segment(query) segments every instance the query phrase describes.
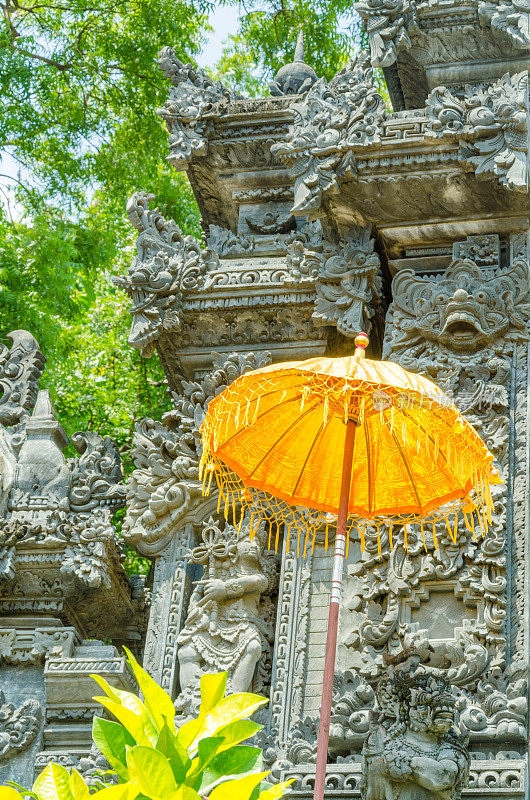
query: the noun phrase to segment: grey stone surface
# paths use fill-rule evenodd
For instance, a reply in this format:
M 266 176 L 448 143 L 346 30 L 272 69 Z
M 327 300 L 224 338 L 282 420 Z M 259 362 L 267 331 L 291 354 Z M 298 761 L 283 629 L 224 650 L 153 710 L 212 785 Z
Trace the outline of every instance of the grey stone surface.
M 205 497 L 197 476 L 201 454 L 199 428 L 210 400 L 239 375 L 270 362 L 352 353 L 354 336 L 361 327 L 370 331 L 371 352 L 432 378 L 452 397 L 489 446 L 505 483 L 495 488 L 491 529 L 485 541 L 462 527 L 456 539 L 413 528 L 408 533 L 409 549 L 387 547 L 389 532 L 365 530 L 366 548 L 351 542 L 340 614 L 326 797 L 347 800 L 455 800 L 459 797 L 514 800 L 528 796 L 528 556 L 530 320 L 528 246 L 528 10 L 525 0 L 427 0 L 363 0 L 359 5 L 370 46 L 332 80 L 317 79 L 303 63 L 301 51 L 278 75 L 270 97 L 242 98 L 164 48 L 159 61 L 172 86 L 161 114 L 169 129 L 170 160 L 178 171 L 186 169 L 202 213 L 203 241 L 186 236 L 140 191 L 129 200 L 128 215 L 139 236 L 129 272 L 116 280 L 133 301 L 130 345 L 161 359 L 175 407 L 161 419 L 138 422 L 133 443 L 135 468 L 125 491 L 116 446 L 105 436 L 75 434 L 76 459 L 64 459 L 65 436 L 45 394 L 37 395 L 44 359 L 30 333 L 13 332 L 13 346 L 0 351 L 0 675 L 6 703 L 17 709 L 33 698 L 42 708 L 42 726 L 25 749 L 0 763 L 0 774 L 28 779 L 34 759 L 38 770 L 52 757 L 91 776 L 99 763 L 90 749 L 89 719 L 93 711 L 87 673 L 97 669 L 124 688 L 135 686 L 118 648 L 124 640 L 143 653 L 144 665 L 174 698 L 181 718 L 194 707 L 199 673 L 225 665 L 233 684 L 271 694 L 260 742 L 274 777 L 296 777 L 295 798 L 312 797 L 331 557 L 320 538 L 304 561 L 280 542 L 278 560 L 260 535 L 254 552 L 242 552 L 230 522 L 226 528 L 216 487 Z M 127 502 L 123 532 L 128 543 L 154 560 L 148 627 L 143 627 L 145 599 L 141 582 L 127 583 L 109 514 Z M 374 84 L 373 69 L 382 67 L 395 110 L 386 107 Z

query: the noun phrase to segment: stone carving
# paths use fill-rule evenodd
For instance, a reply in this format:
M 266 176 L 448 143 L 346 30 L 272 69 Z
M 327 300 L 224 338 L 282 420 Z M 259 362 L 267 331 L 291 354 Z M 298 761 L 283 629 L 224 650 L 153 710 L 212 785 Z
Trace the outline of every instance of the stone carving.
M 323 194 L 338 191 L 337 176 L 355 168 L 350 150 L 380 141 L 381 123 L 386 112 L 383 99 L 377 92 L 373 84 L 373 73 L 368 54 L 363 51 L 344 69 L 329 82 L 322 78 L 312 86 L 303 101 L 293 104 L 294 124 L 287 140 L 271 145 L 271 153 L 290 164 L 295 176 L 295 199 L 292 211 L 295 215 L 305 215 L 319 211 Z
M 201 536 L 202 542 L 190 552 L 190 562 L 204 565 L 204 577 L 195 584 L 184 626 L 178 637 L 178 655 L 182 695 L 177 704 L 177 710 L 187 705 L 198 690 L 200 676 L 205 672 L 228 671 L 230 689 L 235 692 L 264 689 L 265 662 L 270 662 L 274 615 L 270 595 L 276 584 L 276 560 L 274 554 L 265 552 L 267 545 L 266 535 L 261 528 L 250 541 L 248 525 L 244 525 L 239 532 L 235 527 L 227 525 L 222 532 L 211 518 L 203 527 Z
M 381 286 L 381 279 L 378 274 L 379 264 L 379 257 L 374 251 L 374 241 L 370 235 L 372 226 L 368 225 L 363 228 L 352 230 L 348 239 L 333 249 L 333 254 L 329 255 L 330 248 L 323 250 L 323 257 L 315 286 L 317 296 L 313 318 L 326 324 L 336 324 L 338 331 L 349 337 L 355 337 L 360 330 L 370 330 L 370 318 L 375 314 L 375 307 L 380 300 Z
M 40 729 L 42 718 L 42 711 L 40 703 L 34 699 L 28 699 L 20 706 L 16 708 L 14 704 L 6 702 L 4 693 L 0 690 L 0 761 L 7 760 L 31 745 L 35 739 Z
M 462 789 L 467 786 L 470 762 L 466 737 L 455 730 L 455 699 L 449 681 L 430 672 L 417 669 L 419 658 L 409 651 L 389 660 L 386 674 L 380 680 L 377 687 L 377 706 L 372 718 L 369 736 L 363 747 L 363 780 L 361 786 L 361 796 L 366 800 L 460 800 Z
M 180 312 L 181 295 L 200 287 L 204 281 L 204 276 L 210 265 L 217 263 L 217 257 L 202 248 L 200 243 L 191 236 L 183 236 L 174 220 L 167 221 L 157 208 L 150 210 L 149 205 L 155 196 L 141 192 L 133 195 L 127 205 L 127 212 L 131 223 L 139 232 L 137 243 L 137 252 L 128 271 L 128 275 L 114 278 L 114 282 L 132 298 L 134 305 L 131 311 L 133 319 L 129 342 L 134 347 L 142 350 L 144 355 L 150 355 L 154 343 L 161 334 L 179 330 L 181 325 Z
M 299 31 L 297 40 L 293 62 L 282 66 L 270 84 L 271 95 L 275 96 L 290 95 L 300 95 L 305 94 L 318 79 L 317 75 L 311 67 L 304 62 L 304 44 L 303 31 Z
M 516 575 L 515 592 L 508 600 L 508 577 L 506 573 L 506 554 L 511 535 L 507 485 L 496 487 L 491 531 L 479 547 L 461 531 L 458 552 L 440 540 L 438 554 L 422 554 L 419 547 L 419 560 L 404 558 L 396 576 L 403 579 L 402 599 L 389 597 L 384 612 L 376 601 L 370 613 L 373 622 L 357 621 L 362 638 L 376 648 L 383 641 L 429 645 L 422 661 L 445 672 L 446 676 L 460 688 L 461 724 L 473 741 L 494 741 L 500 730 L 509 741 L 524 741 L 526 712 L 526 680 L 525 651 L 519 630 L 512 650 L 505 633 L 513 624 L 509 603 L 520 605 L 518 586 L 525 571 L 520 560 L 525 558 L 515 538 Z M 383 352 L 408 368 L 429 375 L 450 394 L 489 446 L 506 481 L 509 475 L 510 451 L 510 406 L 515 401 L 510 379 L 514 357 L 519 359 L 518 350 L 527 348 L 527 319 L 528 266 L 522 250 L 513 250 L 511 266 L 504 269 L 480 268 L 469 259 L 457 260 L 441 276 L 421 277 L 408 272 L 398 273 L 393 284 L 393 303 L 390 308 Z M 454 631 L 445 630 L 445 645 L 417 628 L 403 637 L 404 607 L 419 608 L 430 593 L 428 581 L 444 581 L 438 591 L 451 592 L 464 603 L 456 615 Z M 477 257 L 491 263 L 493 241 L 485 246 L 477 240 L 454 244 L 454 253 L 473 246 Z M 477 608 L 477 618 L 462 620 L 464 606 Z M 367 670 L 371 659 L 365 646 L 363 661 Z M 369 578 L 377 601 L 378 583 Z M 448 619 L 451 603 L 445 599 Z M 523 393 L 524 378 L 517 393 Z M 382 578 L 379 565 L 375 571 Z
M 80 454 L 79 459 L 71 461 L 72 471 L 72 482 L 69 492 L 70 509 L 75 512 L 87 512 L 99 506 L 105 506 L 114 511 L 125 505 L 126 489 L 123 483 L 123 474 L 120 455 L 117 446 L 109 436 L 104 437 L 92 432 L 87 433 L 77 432 L 71 438 L 71 442 Z
M 408 0 L 368 0 L 357 4 L 356 9 L 363 20 L 365 29 L 368 34 L 372 67 L 385 68 L 395 63 L 398 51 L 402 49 L 406 50 L 410 49 L 411 41 L 407 31 L 413 19 L 413 4 L 409 5 Z
M 490 25 L 493 30 L 505 33 L 516 48 L 530 50 L 530 3 L 526 0 L 500 0 L 496 3 L 489 0 L 480 0 L 478 8 L 479 19 Z
M 170 151 L 169 161 L 178 170 L 186 169 L 192 157 L 206 155 L 208 146 L 207 131 L 209 121 L 219 113 L 221 104 L 232 102 L 239 96 L 225 88 L 219 81 L 214 81 L 203 71 L 180 61 L 171 47 L 164 47 L 159 54 L 159 64 L 163 73 L 171 82 L 169 99 L 158 113 L 168 126 Z
M 20 421 L 24 415 L 31 413 L 37 398 L 38 382 L 43 370 L 46 360 L 40 351 L 38 343 L 28 331 L 22 330 L 16 330 L 6 335 L 12 342 L 11 349 L 0 344 L 0 424 L 7 426 L 14 425 Z
M 437 88 L 427 97 L 426 108 L 430 120 L 426 133 L 438 137 L 451 136 L 460 140 L 460 159 L 473 166 L 476 174 L 484 173 L 496 175 L 507 188 L 523 192 L 527 190 L 527 169 L 526 165 L 528 117 L 528 72 L 522 72 L 513 76 L 507 74 L 491 85 L 466 86 L 464 95 L 461 99 L 457 94 L 443 86 Z
M 187 514 L 193 514 L 194 509 L 202 500 L 201 487 L 198 478 L 198 469 L 201 450 L 199 428 L 209 401 L 241 374 L 269 363 L 269 355 L 239 354 L 234 353 L 228 356 L 214 356 L 214 369 L 200 381 L 183 383 L 183 394 L 174 396 L 176 409 L 164 415 L 162 423 L 147 419 L 137 424 L 133 445 L 135 469 L 128 487 L 128 503 L 127 516 L 123 526 L 123 534 L 127 541 L 149 556 L 161 552 L 172 538 L 179 524 Z
M 412 270 L 404 270 L 396 275 L 393 284 L 394 305 L 391 313 L 394 325 L 387 339 L 386 351 L 400 351 L 414 346 L 424 339 L 445 345 L 456 351 L 474 351 L 497 340 L 502 336 L 514 339 L 526 338 L 525 324 L 530 312 L 528 298 L 530 276 L 528 262 L 523 258 L 516 258 L 509 268 L 495 270 L 482 268 L 469 258 L 454 260 L 445 273 L 436 279 L 419 277 Z
M 499 236 L 495 234 L 487 235 L 469 236 L 465 241 L 453 243 L 453 260 L 468 259 L 475 262 L 480 267 L 500 267 L 500 243 Z

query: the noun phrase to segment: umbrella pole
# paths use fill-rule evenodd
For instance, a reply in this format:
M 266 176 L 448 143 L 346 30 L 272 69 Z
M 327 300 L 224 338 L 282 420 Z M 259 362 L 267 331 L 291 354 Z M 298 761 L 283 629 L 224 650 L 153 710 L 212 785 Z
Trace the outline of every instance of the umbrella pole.
M 318 738 L 314 793 L 314 800 L 323 800 L 324 794 L 328 749 L 333 683 L 337 641 L 339 607 L 343 573 L 347 529 L 346 531 L 351 481 L 351 476 L 356 424 L 355 420 L 349 419 L 347 423 L 343 458 L 341 490 L 337 521 L 332 573 L 331 587 L 322 695 Z

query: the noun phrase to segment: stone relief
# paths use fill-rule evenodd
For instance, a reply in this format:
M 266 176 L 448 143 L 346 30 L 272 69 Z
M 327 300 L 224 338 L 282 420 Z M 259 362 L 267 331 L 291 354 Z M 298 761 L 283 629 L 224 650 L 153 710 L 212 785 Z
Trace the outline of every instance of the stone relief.
M 218 114 L 222 103 L 232 102 L 240 96 L 227 89 L 218 81 L 214 81 L 203 71 L 180 61 L 171 47 L 164 47 L 159 54 L 159 67 L 171 83 L 169 98 L 162 109 L 157 112 L 166 123 L 169 133 L 170 154 L 169 159 L 177 171 L 186 169 L 192 156 L 206 156 L 208 144 L 206 130 L 210 119 Z
M 24 415 L 30 413 L 34 406 L 37 397 L 38 383 L 46 361 L 35 338 L 27 331 L 17 330 L 6 335 L 12 342 L 11 349 L 0 344 L 0 424 L 4 426 L 11 426 L 19 423 Z
M 275 613 L 270 596 L 276 586 L 276 557 L 272 552 L 267 553 L 267 536 L 261 528 L 250 541 L 248 523 L 239 530 L 227 524 L 222 531 L 212 518 L 202 526 L 201 541 L 190 553 L 190 563 L 204 565 L 203 578 L 195 582 L 184 626 L 178 637 L 178 657 L 180 672 L 181 695 L 176 704 L 177 712 L 187 710 L 198 702 L 199 678 L 203 673 L 227 670 L 229 677 L 229 687 L 233 692 L 263 691 L 270 678 Z
M 494 31 L 500 31 L 507 35 L 513 45 L 517 48 L 528 50 L 530 46 L 530 3 L 526 0 L 501 0 L 497 2 L 490 2 L 490 0 L 481 0 L 478 5 L 478 14 L 481 21 L 490 25 Z
M 71 438 L 71 442 L 80 454 L 79 458 L 71 460 L 71 484 L 69 492 L 70 509 L 75 512 L 87 512 L 98 507 L 106 507 L 114 512 L 125 505 L 126 490 L 123 481 L 123 473 L 120 454 L 114 441 L 108 436 L 103 437 L 96 433 L 75 432 Z
M 150 355 L 155 342 L 161 334 L 179 330 L 181 323 L 180 303 L 182 294 L 200 287 L 204 281 L 204 276 L 210 265 L 217 263 L 218 257 L 202 248 L 201 244 L 191 236 L 184 236 L 173 220 L 166 221 L 157 208 L 150 210 L 149 205 L 155 196 L 140 192 L 132 196 L 127 205 L 127 212 L 131 223 L 139 232 L 137 243 L 137 254 L 133 259 L 127 275 L 114 278 L 114 282 L 132 298 L 134 304 L 131 312 L 133 319 L 129 342 L 134 347 L 142 350 L 144 355 Z
M 384 101 L 373 85 L 373 72 L 367 52 L 363 51 L 344 69 L 329 82 L 322 78 L 313 85 L 303 100 L 293 104 L 294 123 L 287 140 L 272 144 L 271 153 L 290 165 L 295 175 L 293 215 L 306 215 L 319 211 L 324 193 L 338 192 L 337 176 L 348 170 L 356 170 L 350 150 L 380 141 L 382 131 L 381 123 L 386 113 Z
M 28 699 L 21 706 L 17 707 L 12 703 L 7 703 L 4 694 L 0 689 L 0 762 L 11 758 L 30 746 L 39 732 L 42 720 L 42 709 L 40 703 L 34 699 Z
M 370 321 L 381 298 L 382 281 L 378 273 L 380 264 L 378 255 L 374 251 L 374 241 L 371 237 L 371 225 L 352 230 L 349 237 L 335 248 L 333 255 L 328 255 L 331 248 L 324 248 L 322 262 L 315 285 L 317 297 L 313 316 L 315 320 L 328 324 L 335 324 L 338 331 L 350 338 L 354 338 L 360 330 L 370 330 L 371 325 Z
M 454 729 L 456 699 L 446 678 L 418 668 L 419 658 L 413 651 L 408 651 L 388 660 L 387 669 L 378 683 L 376 693 L 377 700 L 376 709 L 371 716 L 370 732 L 363 748 L 363 780 L 361 784 L 361 797 L 367 800 L 460 800 L 462 789 L 467 787 L 470 763 L 467 747 L 467 737 Z
M 356 9 L 361 17 L 368 35 L 371 63 L 373 67 L 382 68 L 390 67 L 396 60 L 398 51 L 410 49 L 411 41 L 407 31 L 414 19 L 414 4 L 409 4 L 408 0 L 368 0 L 357 4 Z
M 423 345 L 423 340 L 438 343 L 458 352 L 471 352 L 494 342 L 503 336 L 511 340 L 525 338 L 526 322 L 530 313 L 528 298 L 530 274 L 527 260 L 521 257 L 515 259 L 509 268 L 493 270 L 479 266 L 476 262 L 468 258 L 454 260 L 444 274 L 435 278 L 417 276 L 412 270 L 403 270 L 396 275 L 393 284 L 393 307 L 389 313 L 392 326 L 387 333 L 385 353 L 393 353 Z
M 459 139 L 461 160 L 474 168 L 476 174 L 486 173 L 497 176 L 503 185 L 510 189 L 523 192 L 527 192 L 527 158 L 528 71 L 512 76 L 508 73 L 495 83 L 488 85 L 466 86 L 463 98 L 444 86 L 436 88 L 427 99 L 426 106 L 430 121 L 426 133 L 437 137 L 450 136 Z
M 201 450 L 199 429 L 209 401 L 241 374 L 269 363 L 269 354 L 233 353 L 227 356 L 214 356 L 214 369 L 199 381 L 183 382 L 182 395 L 174 395 L 175 409 L 164 415 L 162 422 L 146 419 L 137 424 L 133 444 L 135 468 L 128 486 L 128 503 L 127 514 L 123 527 L 123 535 L 129 543 L 146 555 L 154 555 L 161 552 L 172 538 L 179 524 L 203 502 L 198 470 Z

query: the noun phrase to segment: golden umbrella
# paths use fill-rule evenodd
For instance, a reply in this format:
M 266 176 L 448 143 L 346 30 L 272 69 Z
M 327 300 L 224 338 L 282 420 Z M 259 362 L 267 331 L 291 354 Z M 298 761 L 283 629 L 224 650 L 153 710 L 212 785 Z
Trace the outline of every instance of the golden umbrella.
M 426 524 L 436 546 L 436 525 L 443 524 L 456 542 L 459 514 L 473 532 L 475 514 L 483 536 L 487 532 L 492 506 L 490 484 L 501 480 L 492 465 L 493 458 L 473 428 L 438 386 L 422 376 L 410 373 L 395 363 L 364 359 L 369 337 L 359 333 L 353 357 L 322 358 L 272 365 L 244 374 L 210 402 L 201 430 L 203 447 L 201 473 L 205 493 L 215 477 L 226 516 L 251 511 L 251 537 L 254 518 L 267 519 L 277 547 L 282 525 L 288 542 L 294 534 L 298 553 L 305 554 L 310 541 L 313 548 L 317 531 L 325 528 L 327 543 L 329 524 L 336 524 L 315 783 L 314 800 L 323 800 L 343 564 L 352 528 L 357 528 L 363 550 L 365 525 L 374 525 L 381 548 L 380 526 L 388 526 L 389 547 L 393 547 L 394 528 L 398 525 L 407 548 L 408 525 L 419 523 L 425 546 Z

